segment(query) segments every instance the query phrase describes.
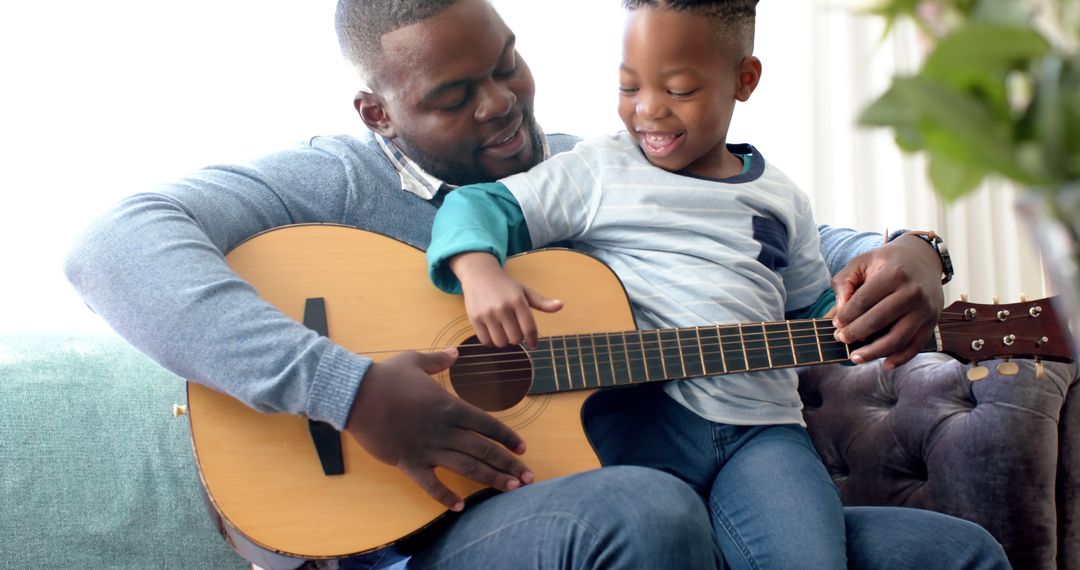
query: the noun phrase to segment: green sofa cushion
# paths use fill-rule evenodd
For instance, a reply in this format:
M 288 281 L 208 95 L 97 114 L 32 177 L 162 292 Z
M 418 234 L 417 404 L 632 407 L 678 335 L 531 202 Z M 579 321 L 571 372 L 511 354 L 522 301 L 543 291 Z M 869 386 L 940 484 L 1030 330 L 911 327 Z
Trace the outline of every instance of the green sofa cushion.
M 172 417 L 172 404 L 186 402 L 185 381 L 161 368 L 119 338 L 105 333 L 0 333 L 0 552 L 5 553 L 2 566 L 14 568 L 249 568 L 218 535 L 207 514 L 192 453 L 187 417 Z

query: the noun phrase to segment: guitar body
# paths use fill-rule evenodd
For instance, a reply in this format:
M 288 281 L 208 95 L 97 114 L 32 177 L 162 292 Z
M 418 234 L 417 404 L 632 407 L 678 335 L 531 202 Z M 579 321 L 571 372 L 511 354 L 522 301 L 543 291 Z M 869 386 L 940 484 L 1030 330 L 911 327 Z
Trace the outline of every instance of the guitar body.
M 446 513 L 446 509 L 429 497 L 402 472 L 373 458 L 348 435 L 342 435 L 345 474 L 327 477 L 323 472 L 304 417 L 260 413 L 225 395 L 193 382 L 188 383 L 190 425 L 197 462 L 208 497 L 220 516 L 252 542 L 270 551 L 301 558 L 337 558 L 381 548 L 420 530 Z M 291 317 L 302 322 L 306 298 L 325 298 L 330 338 L 350 350 L 382 361 L 404 350 L 436 350 L 461 344 L 473 335 L 461 297 L 442 293 L 427 281 L 425 254 L 416 248 L 378 234 L 336 225 L 297 225 L 271 230 L 243 243 L 226 257 L 231 267 L 256 288 L 261 296 Z M 591 257 L 567 250 L 544 250 L 510 258 L 506 269 L 515 279 L 566 303 L 564 310 L 553 314 L 536 313 L 539 330 L 546 335 L 632 330 L 635 326 L 623 286 L 608 267 Z M 540 481 L 599 467 L 598 460 L 581 427 L 581 407 L 594 389 L 524 397 L 510 408 L 491 413 L 523 437 L 529 448 L 523 459 Z M 483 486 L 441 469 L 437 475 L 460 496 L 472 496 Z M 447 372 L 433 378 L 453 393 Z

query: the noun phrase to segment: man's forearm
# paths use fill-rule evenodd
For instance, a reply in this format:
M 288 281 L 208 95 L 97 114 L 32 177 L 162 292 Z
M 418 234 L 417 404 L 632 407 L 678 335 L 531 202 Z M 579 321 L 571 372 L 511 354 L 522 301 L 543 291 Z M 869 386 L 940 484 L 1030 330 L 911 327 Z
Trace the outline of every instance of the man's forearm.
M 828 267 L 830 275 L 835 275 L 846 266 L 855 257 L 870 250 L 882 245 L 884 241 L 882 234 L 873 232 L 861 232 L 851 229 L 834 227 L 822 224 L 818 226 L 822 254 Z

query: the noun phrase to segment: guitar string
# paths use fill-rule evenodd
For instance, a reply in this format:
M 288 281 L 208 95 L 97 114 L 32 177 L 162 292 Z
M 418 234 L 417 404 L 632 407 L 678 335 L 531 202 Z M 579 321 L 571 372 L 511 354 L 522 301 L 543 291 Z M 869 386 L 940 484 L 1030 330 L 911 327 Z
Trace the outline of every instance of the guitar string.
M 663 353 L 663 347 L 654 347 L 655 341 L 641 343 L 626 343 L 624 349 L 613 347 L 611 352 L 600 346 L 598 352 L 588 347 L 555 348 L 556 358 L 562 363 L 549 366 L 530 364 L 524 368 L 506 368 L 507 365 L 550 361 L 549 349 L 535 349 L 538 358 L 530 358 L 523 352 L 509 352 L 475 355 L 474 358 L 483 358 L 485 362 L 456 364 L 454 368 L 482 367 L 489 368 L 497 366 L 499 374 L 511 374 L 530 370 L 545 371 L 551 368 L 562 369 L 568 359 L 577 357 L 570 366 L 594 368 L 598 366 L 605 367 L 605 371 L 595 370 L 602 377 L 612 364 L 641 365 L 663 368 L 660 363 L 676 360 L 675 366 L 686 371 L 683 361 L 691 362 L 700 357 L 711 359 L 712 363 L 721 352 L 746 364 L 767 354 L 775 354 L 786 357 L 789 351 L 798 353 L 797 349 L 816 348 L 816 343 L 786 344 L 768 348 L 760 344 L 744 352 L 742 348 L 727 350 L 719 347 L 715 350 L 693 351 L 687 358 Z M 825 358 L 799 363 L 797 354 L 792 356 L 796 362 L 763 368 L 736 368 L 710 374 L 689 376 L 708 376 L 738 372 L 844 361 L 848 358 Z M 479 374 L 490 374 L 490 372 L 474 372 L 464 371 L 455 376 L 464 377 Z M 1029 341 L 1034 343 L 1038 338 L 1016 337 L 1017 342 Z M 582 375 L 577 374 L 578 370 L 572 370 L 574 376 L 591 376 L 584 373 L 593 370 L 584 370 Z M 832 349 L 843 344 L 831 339 Z M 1004 355 L 989 355 L 981 359 L 988 359 Z M 625 357 L 619 357 L 620 351 Z M 676 350 L 670 347 L 667 351 Z
M 543 371 L 553 367 L 574 366 L 611 366 L 626 363 L 630 365 L 653 363 L 654 367 L 662 367 L 661 363 L 672 363 L 682 369 L 684 361 L 689 362 L 703 358 L 714 363 L 722 353 L 722 361 L 744 362 L 779 355 L 788 358 L 789 346 L 775 347 L 753 346 L 744 351 L 741 347 L 727 350 L 718 347 L 714 350 L 695 351 L 688 356 L 692 360 L 680 359 L 671 354 L 663 354 L 661 348 L 634 343 L 625 345 L 625 349 L 615 346 L 611 352 L 604 347 L 599 352 L 585 347 L 555 348 L 555 362 L 551 364 L 535 364 L 551 361 L 547 349 L 534 351 L 536 358 L 530 358 L 526 352 L 506 352 L 462 357 L 452 366 L 466 376 L 470 367 L 480 367 L 486 369 L 497 367 L 499 372 L 510 373 L 530 370 Z M 848 358 L 807 358 L 805 354 L 794 354 L 791 366 L 814 364 L 831 360 L 844 361 Z M 1023 359 L 1022 354 L 1038 355 L 1031 352 L 1018 350 L 1014 353 L 1003 351 L 993 355 L 989 354 L 978 360 L 986 360 L 1010 356 Z M 796 345 L 796 352 L 801 348 L 816 348 L 816 344 Z M 1033 342 L 1037 339 L 1017 338 L 1021 342 L 1027 340 Z M 513 365 L 521 365 L 525 368 L 506 368 Z M 841 343 L 835 343 L 831 348 L 835 349 Z M 695 363 L 688 368 L 696 367 Z
M 592 358 L 585 356 L 570 364 L 573 373 L 567 375 L 577 380 L 594 377 L 599 381 L 610 375 L 611 366 L 618 364 L 620 369 L 624 363 L 628 367 L 650 367 L 654 371 L 662 368 L 661 362 L 665 359 L 662 355 L 648 355 L 641 357 L 635 354 L 626 358 Z M 498 360 L 498 365 L 489 362 L 481 363 L 470 363 L 454 366 L 455 369 L 470 367 L 481 367 L 487 369 L 480 371 L 467 371 L 454 374 L 455 378 L 464 379 L 479 376 L 503 375 L 528 372 L 546 372 L 551 369 L 562 370 L 566 362 L 536 365 L 535 360 L 524 358 Z M 681 374 L 668 375 L 654 380 L 717 375 L 766 370 L 845 361 L 848 358 L 827 358 L 805 362 L 794 362 L 770 366 L 742 368 L 733 367 L 722 371 L 707 371 L 701 374 L 687 372 L 685 376 Z M 747 360 L 761 359 L 765 349 L 756 349 L 749 352 L 743 362 L 744 366 Z M 514 379 L 494 381 L 498 383 L 519 381 Z M 524 366 L 520 368 L 506 368 L 505 365 L 520 365 Z M 740 355 L 742 351 L 733 351 L 726 354 Z M 998 358 L 995 356 L 989 356 L 982 360 Z M 682 369 L 681 362 L 675 365 Z M 720 354 L 715 352 L 705 356 Z M 696 365 L 688 368 L 696 370 Z M 710 364 L 719 364 L 713 360 Z M 595 370 L 598 365 L 601 370 Z M 639 368 L 644 373 L 644 368 Z M 480 383 L 469 383 L 475 385 Z
M 562 359 L 559 363 L 553 362 L 549 365 L 537 365 L 535 360 L 522 353 L 505 353 L 483 356 L 487 357 L 494 356 L 483 362 L 473 363 L 455 364 L 455 369 L 459 370 L 455 377 L 465 378 L 495 374 L 512 374 L 516 372 L 545 372 L 551 369 L 562 370 L 564 366 L 572 366 L 568 370 L 568 377 L 573 376 L 579 379 L 594 376 L 599 383 L 615 365 L 640 366 L 662 369 L 662 362 L 670 361 L 673 355 L 663 355 L 658 348 L 647 348 L 645 354 L 639 357 L 641 345 L 637 344 L 628 345 L 629 350 L 623 351 L 625 358 L 619 358 L 617 353 L 608 353 L 608 358 L 603 358 L 601 353 L 594 355 L 585 346 L 583 350 L 572 346 L 568 350 L 557 349 Z M 733 368 L 720 372 L 712 372 L 668 375 L 663 379 L 715 375 L 783 368 L 830 362 L 843 362 L 847 358 L 831 358 L 817 359 L 807 362 L 797 362 L 797 354 L 791 363 L 762 367 Z M 751 364 L 755 357 L 759 360 L 767 352 L 776 355 L 776 349 L 771 350 L 761 346 L 756 346 L 745 352 L 740 349 L 724 351 L 701 351 L 701 357 L 712 360 L 711 364 L 717 364 L 714 357 L 723 352 L 736 361 L 741 360 L 743 365 Z M 477 372 L 459 371 L 467 367 L 481 367 L 486 370 Z M 681 360 L 674 364 L 678 369 L 687 372 Z M 541 354 L 540 362 L 551 361 L 547 354 Z M 789 347 L 777 347 L 786 357 Z M 692 360 L 697 360 L 698 354 L 691 354 Z M 523 368 L 505 368 L 522 364 Z M 509 379 L 499 382 L 511 382 L 516 380 Z M 568 363 L 575 355 L 576 361 Z M 813 345 L 805 344 L 801 347 L 817 346 Z M 739 358 L 739 354 L 745 354 L 744 358 Z M 988 355 L 985 359 L 995 358 Z M 696 368 L 696 364 L 687 368 Z
M 725 329 L 738 329 L 738 325 L 709 325 L 682 329 L 684 332 L 695 331 L 711 334 L 719 328 L 723 330 L 715 337 L 709 336 L 709 341 L 714 341 L 721 336 L 725 339 L 738 344 L 740 335 L 745 341 L 758 343 L 765 342 L 766 335 L 772 341 L 777 336 L 785 337 L 777 340 L 784 342 L 788 336 L 781 331 L 752 332 L 744 325 L 742 335 L 737 333 L 724 335 Z M 655 334 L 656 329 L 650 330 L 635 330 L 604 333 L 557 335 L 541 337 L 541 341 L 585 339 L 600 339 L 619 337 L 643 337 L 648 334 Z M 790 334 L 792 340 L 812 338 L 813 342 L 797 345 L 797 347 L 814 346 L 819 340 L 824 343 L 844 344 L 832 338 L 832 333 L 836 330 L 830 325 L 817 327 L 816 332 L 809 329 L 797 329 L 808 334 Z M 950 328 L 964 328 L 970 324 L 999 319 L 993 318 L 960 321 L 939 323 L 938 329 L 942 337 L 954 338 L 966 336 L 974 338 L 971 334 L 953 333 Z M 636 341 L 624 344 L 637 348 L 679 340 L 680 346 L 693 346 L 697 344 L 697 339 L 645 339 L 643 343 Z M 407 351 L 430 351 L 430 348 L 404 348 L 402 349 L 386 349 L 375 351 L 362 351 L 363 355 L 394 354 Z M 459 348 L 490 348 L 478 343 L 466 343 L 455 346 Z M 1036 341 L 1038 337 L 1017 337 L 1017 341 L 1027 340 Z M 476 358 L 484 358 L 491 355 L 463 356 L 459 359 Z M 760 324 L 754 324 L 754 328 L 760 329 Z M 659 329 L 674 332 L 677 329 Z M 784 324 L 783 320 L 775 324 Z

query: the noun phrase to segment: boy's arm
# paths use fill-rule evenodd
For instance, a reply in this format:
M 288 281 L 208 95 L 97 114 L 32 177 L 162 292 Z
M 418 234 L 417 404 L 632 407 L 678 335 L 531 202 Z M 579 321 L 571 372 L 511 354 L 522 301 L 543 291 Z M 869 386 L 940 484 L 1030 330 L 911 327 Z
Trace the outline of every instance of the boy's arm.
M 458 294 L 462 293 L 460 281 L 449 265 L 450 259 L 456 255 L 467 252 L 485 252 L 495 257 L 501 266 L 508 256 L 531 249 L 532 243 L 518 202 L 503 184 L 495 182 L 464 186 L 448 193 L 433 222 L 431 241 L 426 252 L 430 279 L 437 287 L 445 292 Z
M 451 293 L 463 292 L 467 314 L 480 342 L 484 345 L 502 347 L 523 342 L 532 347 L 537 345 L 537 329 L 530 308 L 551 312 L 561 308 L 561 302 L 548 299 L 510 278 L 501 268 L 507 256 L 531 248 L 531 242 L 518 203 L 500 182 L 462 187 L 450 193 L 436 216 L 432 231 L 432 239 L 427 251 L 430 277 L 437 287 Z
M 785 320 L 796 320 L 822 318 L 827 316 L 835 306 L 836 301 L 834 292 L 830 289 L 825 289 L 817 299 L 812 304 L 785 313 Z

